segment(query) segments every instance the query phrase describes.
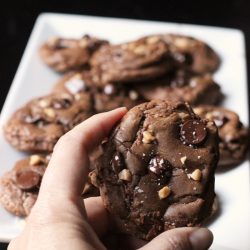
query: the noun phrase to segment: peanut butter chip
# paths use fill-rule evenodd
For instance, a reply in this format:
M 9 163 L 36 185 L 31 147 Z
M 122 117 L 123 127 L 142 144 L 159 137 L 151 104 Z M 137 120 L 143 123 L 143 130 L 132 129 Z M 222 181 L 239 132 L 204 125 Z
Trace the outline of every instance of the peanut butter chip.
M 51 108 L 46 108 L 45 107 L 44 112 L 48 117 L 53 118 L 54 118 L 56 114 L 54 110 Z
M 181 136 L 185 143 L 190 144 L 197 145 L 203 142 L 205 139 L 207 135 L 207 131 L 204 122 L 203 122 L 199 120 L 187 120 L 183 125 L 181 129 Z
M 138 98 L 138 93 L 136 91 L 132 90 L 129 92 L 129 96 L 131 100 L 137 100 Z
M 169 187 L 167 186 L 164 187 L 158 191 L 158 195 L 160 199 L 164 199 L 168 197 L 171 191 Z
M 194 170 L 190 175 L 190 178 L 196 181 L 200 181 L 202 176 L 202 173 L 200 169 L 198 169 Z
M 188 159 L 186 158 L 188 157 L 184 156 L 180 158 L 181 163 L 184 165 L 186 160 Z
M 144 55 L 146 51 L 146 49 L 144 45 L 140 45 L 136 47 L 133 51 L 134 53 L 140 55 Z
M 127 169 L 123 169 L 119 174 L 120 175 L 118 175 L 120 180 L 123 180 L 129 182 L 133 179 L 132 178 L 131 172 Z
M 29 164 L 33 166 L 37 165 L 42 162 L 42 158 L 38 155 L 31 155 L 30 157 Z
M 17 172 L 16 178 L 16 182 L 18 187 L 24 190 L 29 190 L 37 186 L 39 183 L 41 179 L 41 176 L 37 173 L 33 171 L 29 170 L 24 170 L 26 171 L 22 171 L 18 173 Z
M 45 108 L 49 107 L 50 104 L 49 101 L 43 99 L 41 100 L 40 100 L 38 104 L 41 108 Z
M 150 144 L 153 140 L 154 142 L 155 138 L 150 132 L 146 131 L 143 132 L 143 137 L 142 142 L 148 144 Z

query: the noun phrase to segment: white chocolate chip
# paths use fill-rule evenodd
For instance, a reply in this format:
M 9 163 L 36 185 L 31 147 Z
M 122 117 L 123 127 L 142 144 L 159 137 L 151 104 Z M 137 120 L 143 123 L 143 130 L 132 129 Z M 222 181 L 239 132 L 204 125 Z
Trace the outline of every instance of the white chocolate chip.
M 213 116 L 211 112 L 208 112 L 205 117 L 207 118 L 205 119 L 212 120 L 213 120 Z
M 138 46 L 135 48 L 134 48 L 133 52 L 136 54 L 140 55 L 144 55 L 146 51 L 146 49 L 144 45 L 140 45 Z
M 157 43 L 160 39 L 160 37 L 158 36 L 153 36 L 148 38 L 147 37 L 147 42 L 148 44 L 152 44 Z
M 183 112 L 179 112 L 181 113 L 178 113 L 178 116 L 182 119 L 183 119 L 188 116 L 188 114 Z
M 202 173 L 200 169 L 197 169 L 195 170 L 189 175 L 191 179 L 195 180 L 196 181 L 200 181 L 202 176 Z
M 41 99 L 38 104 L 41 108 L 45 108 L 49 107 L 50 104 L 48 100 L 42 99 Z
M 150 144 L 153 140 L 154 142 L 155 138 L 150 132 L 146 131 L 143 132 L 143 137 L 142 142 L 148 144 Z
M 54 110 L 51 108 L 46 108 L 45 107 L 44 112 L 48 117 L 53 118 L 54 118 L 56 114 Z
M 132 176 L 130 171 L 128 169 L 124 169 L 118 174 L 120 175 L 118 175 L 120 180 L 122 180 L 130 182 L 132 180 Z
M 136 91 L 132 90 L 130 91 L 129 92 L 129 96 L 131 100 L 137 100 L 139 95 L 138 94 Z
M 158 191 L 158 195 L 160 199 L 164 199 L 168 197 L 171 191 L 169 187 L 167 186 L 164 187 Z
M 186 158 L 188 157 L 184 156 L 180 158 L 181 163 L 184 165 L 186 160 L 188 159 Z
M 38 155 L 31 155 L 30 157 L 29 164 L 32 166 L 34 166 L 38 164 L 42 161 L 42 158 Z

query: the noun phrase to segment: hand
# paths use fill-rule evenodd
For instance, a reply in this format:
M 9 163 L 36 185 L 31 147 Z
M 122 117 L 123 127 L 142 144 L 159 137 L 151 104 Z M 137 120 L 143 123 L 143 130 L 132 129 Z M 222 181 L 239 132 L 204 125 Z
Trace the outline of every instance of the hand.
M 85 121 L 63 136 L 61 138 L 56 145 L 51 159 L 42 182 L 38 199 L 29 216 L 24 230 L 19 237 L 11 241 L 8 250 L 43 250 L 41 249 L 79 250 L 106 249 L 102 240 L 104 235 L 106 240 L 110 235 L 114 241 L 120 242 L 124 249 L 134 249 L 140 246 L 144 245 L 140 250 L 158 249 L 156 250 L 189 249 L 206 249 L 211 245 L 213 236 L 207 229 L 187 228 L 181 228 L 168 231 L 163 233 L 145 245 L 145 242 L 136 240 L 131 237 L 123 235 L 115 236 L 112 230 L 112 221 L 108 213 L 104 207 L 100 197 L 90 198 L 83 201 L 81 195 L 88 173 L 89 160 L 88 155 L 109 133 L 114 125 L 119 121 L 126 112 L 126 108 L 121 108 L 109 112 L 96 115 Z M 116 249 L 123 249 L 117 246 Z

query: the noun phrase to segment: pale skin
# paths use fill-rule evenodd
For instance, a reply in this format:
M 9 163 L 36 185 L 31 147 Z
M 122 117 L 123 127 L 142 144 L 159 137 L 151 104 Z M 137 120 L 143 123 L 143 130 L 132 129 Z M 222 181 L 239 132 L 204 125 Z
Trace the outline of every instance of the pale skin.
M 123 116 L 126 112 L 126 108 L 120 108 L 112 111 L 96 115 L 85 121 L 63 136 L 56 145 L 50 162 L 43 179 L 38 199 L 27 220 L 27 223 L 21 235 L 10 242 L 8 250 L 50 250 L 54 249 L 67 250 L 69 249 L 78 250 L 106 249 L 102 240 L 110 238 L 114 241 L 118 241 L 123 248 L 119 249 L 164 250 L 199 250 L 208 249 L 213 240 L 212 234 L 208 229 L 202 228 L 181 228 L 168 231 L 161 234 L 149 242 L 144 242 L 125 235 L 114 236 L 116 231 L 112 225 L 112 218 L 104 207 L 100 197 L 90 198 L 83 201 L 81 195 L 88 174 L 89 154 L 102 140 L 108 136 L 112 128 Z

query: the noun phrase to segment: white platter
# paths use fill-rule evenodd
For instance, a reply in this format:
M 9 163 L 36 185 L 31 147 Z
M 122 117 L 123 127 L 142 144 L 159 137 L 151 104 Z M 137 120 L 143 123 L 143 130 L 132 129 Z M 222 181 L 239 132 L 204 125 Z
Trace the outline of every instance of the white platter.
M 24 54 L 1 113 L 0 124 L 0 176 L 6 171 L 12 168 L 15 162 L 25 155 L 10 147 L 3 137 L 2 126 L 14 111 L 29 100 L 34 97 L 43 95 L 49 92 L 53 84 L 60 76 L 44 65 L 40 60 L 37 51 L 40 45 L 47 39 L 56 35 L 66 37 L 74 37 L 78 38 L 86 33 L 107 39 L 114 43 L 122 42 L 152 33 L 169 32 L 174 32 L 193 36 L 201 39 L 205 41 L 209 44 L 218 52 L 222 59 L 222 65 L 215 75 L 216 81 L 220 83 L 222 90 L 226 95 L 226 99 L 223 105 L 237 112 L 240 116 L 244 124 L 248 124 L 248 109 L 246 65 L 244 35 L 240 30 L 203 26 L 157 22 L 83 16 L 45 13 L 39 16 L 33 30 Z M 226 172 L 216 174 L 216 192 L 219 198 L 221 208 L 221 212 L 217 219 L 208 226 L 214 232 L 214 243 L 211 249 L 250 249 L 250 188 L 249 161 L 246 161 L 236 168 Z M 21 220 L 11 215 L 0 206 L 0 241 L 7 242 L 17 235 L 22 230 L 23 224 Z

